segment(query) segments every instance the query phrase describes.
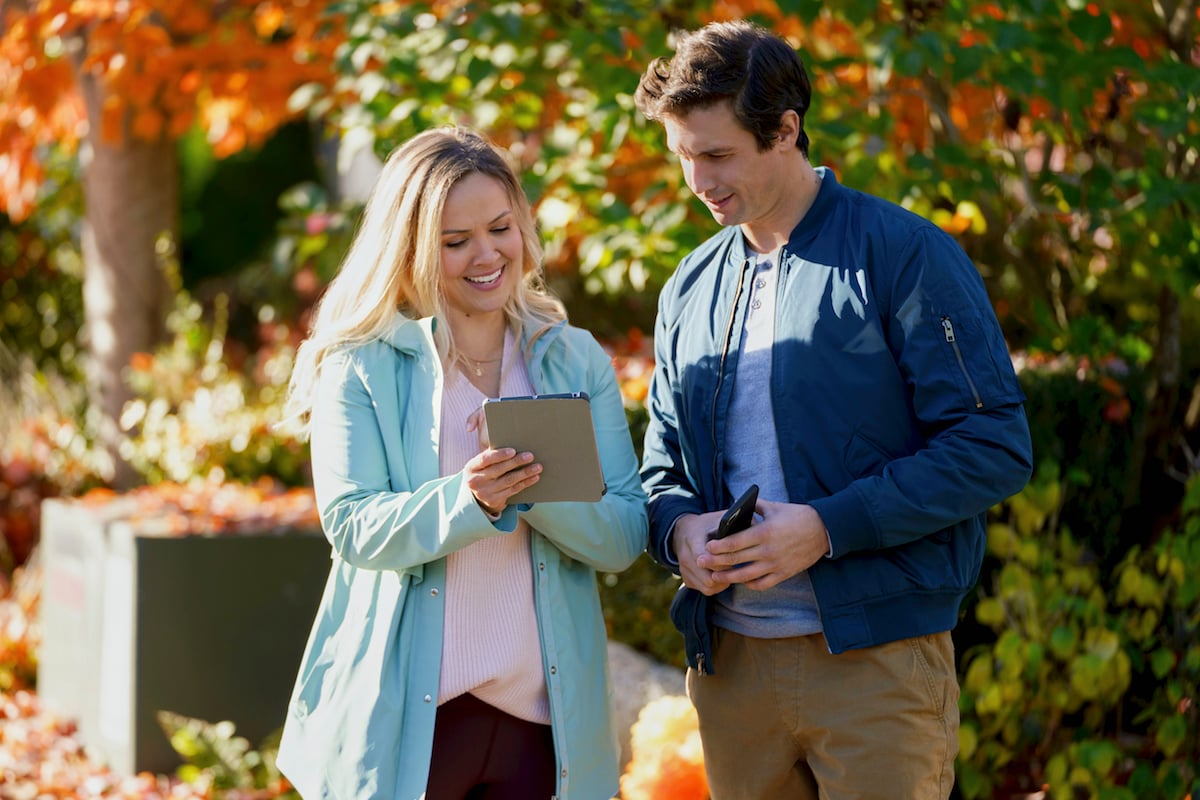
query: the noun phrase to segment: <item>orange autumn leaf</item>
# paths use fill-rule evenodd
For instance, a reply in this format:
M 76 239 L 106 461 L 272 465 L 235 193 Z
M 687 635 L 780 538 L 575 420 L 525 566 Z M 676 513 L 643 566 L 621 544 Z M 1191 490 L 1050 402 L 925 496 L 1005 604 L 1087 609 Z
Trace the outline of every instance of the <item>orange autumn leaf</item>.
M 1110 376 L 1103 376 L 1099 382 L 1100 386 L 1108 393 L 1115 396 L 1123 396 L 1125 392 L 1123 387 L 1120 383 Z
M 137 138 L 147 141 L 154 141 L 160 138 L 164 127 L 164 119 L 161 113 L 152 108 L 143 108 L 136 112 L 131 128 L 132 132 Z
M 163 11 L 168 28 L 180 36 L 187 37 L 201 34 L 211 23 L 210 12 L 205 10 L 203 4 L 195 3 L 176 3 Z
M 785 38 L 793 40 L 801 40 L 806 34 L 807 30 L 801 21 L 793 17 L 783 17 L 774 23 L 773 27 L 779 35 Z
M 215 155 L 219 158 L 225 158 L 246 148 L 249 140 L 245 129 L 239 126 L 231 126 L 220 135 L 215 137 L 210 136 L 209 141 Z
M 106 101 L 102 109 L 100 137 L 103 142 L 116 144 L 124 139 L 124 132 L 126 105 L 120 97 L 110 96 Z
M 115 13 L 118 0 L 75 0 L 70 5 L 69 13 L 75 16 L 101 18 L 111 16 Z
M 1114 424 L 1121 424 L 1128 420 L 1131 413 L 1131 403 L 1127 397 L 1119 397 L 1111 400 L 1105 407 L 1103 413 L 1104 420 Z
M 961 84 L 955 88 L 949 111 L 952 120 L 966 141 L 975 144 L 983 140 L 988 132 L 988 126 L 994 119 L 994 93 L 992 87 L 984 87 L 971 84 Z
M 1005 17 L 1003 10 L 998 5 L 991 3 L 984 3 L 976 8 L 976 12 L 990 17 L 996 20 L 1003 20 Z
M 834 71 L 839 80 L 851 85 L 865 85 L 867 78 L 867 71 L 865 65 L 859 62 L 852 62 L 838 66 Z
M 122 93 L 133 106 L 145 106 L 150 104 L 153 100 L 160 87 L 160 81 L 157 77 L 147 74 L 127 74 L 129 75 L 123 82 Z
M 174 114 L 170 118 L 168 129 L 168 135 L 174 139 L 178 139 L 185 135 L 195 121 L 195 114 L 189 110 Z
M 247 89 L 249 82 L 249 75 L 244 71 L 236 71 L 226 76 L 224 83 L 224 91 L 231 95 L 238 95 Z
M 124 49 L 131 58 L 138 58 L 171 47 L 171 40 L 169 32 L 158 24 L 154 24 L 145 18 L 149 16 L 146 9 L 139 9 L 139 13 L 132 14 L 126 25 L 124 40 Z
M 1036 119 L 1045 119 L 1049 117 L 1053 109 L 1052 105 L 1044 98 L 1035 96 L 1030 99 L 1029 104 L 1029 115 Z
M 154 366 L 155 362 L 153 354 L 145 352 L 135 352 L 130 359 L 130 368 L 135 371 L 140 372 L 149 372 Z
M 347 31 L 326 13 L 334 0 L 277 0 L 273 2 L 167 3 L 162 0 L 25 0 L 19 10 L 0 4 L 0 144 L 4 145 L 5 168 L 0 183 L 0 212 L 22 219 L 30 212 L 44 173 L 37 161 L 47 153 L 41 145 L 59 145 L 68 156 L 89 128 L 103 141 L 117 146 L 129 135 L 140 139 L 182 136 L 195 122 L 216 127 L 206 132 L 223 157 L 265 140 L 277 128 L 301 113 L 288 105 L 296 88 L 311 83 L 334 85 L 334 59 Z M 89 120 L 77 84 L 82 74 L 96 81 L 101 96 Z M 208 111 L 211 104 L 236 100 L 242 117 L 232 119 L 228 110 Z M 66 58 L 61 40 L 76 36 L 77 59 Z M 18 146 L 18 136 L 32 137 L 29 146 Z
M 255 10 L 254 22 L 255 30 L 259 37 L 267 39 L 274 35 L 285 23 L 287 16 L 285 11 L 277 5 L 272 3 L 263 5 Z
M 959 38 L 958 45 L 963 48 L 970 48 L 985 43 L 986 39 L 980 32 L 973 30 L 965 30 Z

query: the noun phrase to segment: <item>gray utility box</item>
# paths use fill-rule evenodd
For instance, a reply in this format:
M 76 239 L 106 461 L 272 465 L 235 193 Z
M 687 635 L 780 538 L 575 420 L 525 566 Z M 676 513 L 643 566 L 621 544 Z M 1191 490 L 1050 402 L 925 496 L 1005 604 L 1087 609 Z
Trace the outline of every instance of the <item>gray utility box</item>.
M 42 506 L 41 555 L 44 579 L 40 610 L 42 641 L 39 654 L 38 693 L 47 709 L 77 722 L 83 743 L 117 773 L 171 773 L 181 763 L 157 720 L 157 711 L 165 710 L 213 722 L 228 720 L 254 745 L 283 725 L 290 693 L 330 566 L 330 546 L 318 529 L 180 536 L 149 532 L 124 517 L 120 502 L 107 507 L 49 499 Z

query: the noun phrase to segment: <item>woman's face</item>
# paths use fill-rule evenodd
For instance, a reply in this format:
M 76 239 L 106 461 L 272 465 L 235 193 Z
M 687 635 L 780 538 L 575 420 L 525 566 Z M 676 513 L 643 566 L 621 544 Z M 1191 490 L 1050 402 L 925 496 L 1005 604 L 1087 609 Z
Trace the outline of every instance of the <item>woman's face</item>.
M 443 211 L 441 231 L 441 262 L 445 298 L 451 313 L 471 317 L 499 313 L 517 288 L 521 279 L 523 252 L 523 240 L 505 186 L 497 179 L 481 173 L 471 173 L 458 181 L 450 190 Z

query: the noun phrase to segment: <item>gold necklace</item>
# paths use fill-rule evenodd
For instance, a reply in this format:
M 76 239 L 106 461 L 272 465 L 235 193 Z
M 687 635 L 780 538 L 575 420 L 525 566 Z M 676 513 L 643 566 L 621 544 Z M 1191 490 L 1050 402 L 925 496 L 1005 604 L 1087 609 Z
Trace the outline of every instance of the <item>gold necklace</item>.
M 472 369 L 476 377 L 482 377 L 483 373 L 482 368 L 484 364 L 490 364 L 498 362 L 502 360 L 502 356 L 493 359 L 479 360 L 469 357 L 463 354 L 461 358 L 465 365 Z

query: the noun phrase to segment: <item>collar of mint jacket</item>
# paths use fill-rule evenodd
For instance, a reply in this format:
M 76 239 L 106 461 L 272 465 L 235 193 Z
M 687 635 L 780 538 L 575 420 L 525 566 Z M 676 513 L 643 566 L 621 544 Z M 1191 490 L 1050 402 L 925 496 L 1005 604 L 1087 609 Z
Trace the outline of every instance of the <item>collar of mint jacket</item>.
M 611 359 L 587 332 L 562 324 L 537 339 L 526 361 L 537 393 L 588 392 L 608 492 L 598 503 L 546 503 L 507 508 L 498 523 L 487 520 L 459 474 L 440 476 L 437 451 L 443 375 L 433 342 L 434 320 L 399 320 L 385 338 L 334 353 L 323 362 L 312 419 L 313 480 L 324 530 L 333 547 L 333 564 L 292 695 L 278 759 L 282 771 L 306 799 L 390 798 L 412 800 L 423 797 L 430 763 L 442 647 L 445 556 L 483 538 L 514 531 L 520 513 L 530 525 L 535 597 L 558 764 L 557 797 L 599 800 L 617 793 L 619 750 L 612 716 L 605 627 L 597 590 L 596 571 L 621 571 L 645 549 L 647 532 L 645 498 Z
M 976 580 L 983 555 L 986 509 L 1024 487 L 1031 471 L 1032 455 L 1021 387 L 979 273 L 954 239 L 933 224 L 895 205 L 839 185 L 832 171 L 821 167 L 822 181 L 816 200 L 784 245 L 778 266 L 771 378 L 762 393 L 773 416 L 788 498 L 815 507 L 828 529 L 833 554 L 809 568 L 828 647 L 835 653 L 954 628 L 961 600 Z M 716 233 L 683 260 L 660 294 L 654 341 L 656 364 L 648 398 L 649 420 L 641 473 L 650 498 L 650 555 L 668 567 L 675 565 L 670 532 L 679 515 L 724 509 L 732 502 L 723 479 L 728 412 L 756 261 L 737 226 Z

